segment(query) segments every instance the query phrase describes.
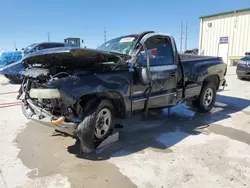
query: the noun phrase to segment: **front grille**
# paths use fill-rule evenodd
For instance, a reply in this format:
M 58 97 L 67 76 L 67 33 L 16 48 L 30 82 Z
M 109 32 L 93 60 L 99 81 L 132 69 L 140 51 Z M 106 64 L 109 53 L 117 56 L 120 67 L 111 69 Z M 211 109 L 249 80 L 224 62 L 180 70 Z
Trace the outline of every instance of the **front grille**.
M 37 82 L 36 80 L 31 80 L 29 79 L 28 81 L 29 85 L 27 93 L 28 94 L 27 97 L 32 100 L 33 103 L 37 106 L 48 111 L 52 114 L 57 116 L 61 115 L 62 103 L 60 99 L 46 99 L 30 98 L 29 93 L 30 89 L 46 89 L 48 88 L 45 84 Z
M 63 106 L 62 102 L 58 99 L 31 99 L 34 104 L 39 107 L 48 111 L 52 114 L 56 116 L 60 116 L 62 113 Z

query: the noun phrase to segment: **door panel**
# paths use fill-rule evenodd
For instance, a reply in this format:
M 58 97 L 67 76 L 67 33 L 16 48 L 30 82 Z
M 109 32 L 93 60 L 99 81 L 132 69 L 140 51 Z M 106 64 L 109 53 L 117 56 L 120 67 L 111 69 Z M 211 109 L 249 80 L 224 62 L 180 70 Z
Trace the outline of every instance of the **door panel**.
M 177 73 L 178 67 L 175 65 L 166 65 L 162 66 L 158 66 L 150 67 L 151 72 L 152 76 L 153 84 L 153 90 L 154 92 L 167 90 L 175 88 L 177 84 Z
M 176 97 L 177 73 L 178 67 L 175 65 L 165 65 L 163 66 L 159 66 L 151 67 L 151 69 L 153 84 L 152 96 L 150 99 L 149 104 L 149 108 L 154 108 L 168 106 L 174 105 L 176 101 Z
M 149 104 L 149 108 L 160 108 L 170 106 L 172 106 L 176 104 L 176 96 L 177 96 L 176 92 L 172 92 L 166 93 L 168 92 L 161 92 L 163 93 L 152 94 L 151 98 L 150 96 Z
M 147 95 L 146 97 L 145 93 L 149 87 L 150 86 L 144 86 L 139 83 L 135 80 L 134 79 L 134 83 L 131 86 L 131 92 L 132 108 L 133 110 L 132 111 L 136 110 L 140 110 L 144 108 L 144 106 L 146 99 Z
M 157 108 L 175 105 L 176 101 L 177 89 L 176 91 L 177 82 L 178 66 L 174 65 L 173 52 L 171 42 L 167 37 L 161 37 L 157 36 L 151 38 L 145 42 L 146 47 L 148 52 L 142 50 L 139 54 L 139 60 L 140 66 L 147 66 L 146 53 L 148 54 L 151 74 L 151 81 L 152 89 L 149 100 L 148 107 L 151 108 Z M 149 86 L 143 86 L 139 84 L 136 84 L 131 87 L 132 101 L 132 106 L 134 110 L 143 109 L 146 100 L 148 95 L 148 90 Z

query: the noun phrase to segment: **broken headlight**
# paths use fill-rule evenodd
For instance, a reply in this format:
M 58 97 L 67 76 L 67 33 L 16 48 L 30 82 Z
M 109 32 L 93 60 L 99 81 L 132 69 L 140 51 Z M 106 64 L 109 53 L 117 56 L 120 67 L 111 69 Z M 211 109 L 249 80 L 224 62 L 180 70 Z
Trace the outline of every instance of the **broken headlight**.
M 60 93 L 58 89 L 39 89 L 33 88 L 31 89 L 29 94 L 31 98 L 46 99 L 53 99 L 60 98 Z

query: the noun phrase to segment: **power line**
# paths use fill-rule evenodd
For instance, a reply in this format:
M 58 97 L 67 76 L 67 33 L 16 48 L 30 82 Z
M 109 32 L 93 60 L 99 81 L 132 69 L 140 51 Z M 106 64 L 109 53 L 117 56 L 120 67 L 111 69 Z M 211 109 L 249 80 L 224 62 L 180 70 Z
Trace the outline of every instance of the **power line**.
M 104 42 L 106 42 L 106 27 L 104 30 Z
M 14 41 L 14 45 L 15 51 L 17 50 L 16 41 Z
M 183 37 L 183 33 L 184 27 L 183 29 L 184 25 L 183 27 L 183 21 L 181 21 L 181 27 L 180 42 L 180 52 L 182 52 L 183 48 L 183 41 L 185 38 L 184 48 L 185 52 L 187 50 L 188 40 L 187 42 L 188 36 L 188 24 L 186 21 L 185 30 L 185 37 Z
M 49 32 L 47 33 L 48 37 L 48 43 L 50 40 L 50 33 Z
M 188 29 L 188 23 L 186 21 L 186 25 L 185 38 L 185 52 L 187 49 L 187 43 Z
M 182 51 L 182 47 L 183 35 L 183 22 L 181 20 L 181 29 L 180 42 L 180 53 Z

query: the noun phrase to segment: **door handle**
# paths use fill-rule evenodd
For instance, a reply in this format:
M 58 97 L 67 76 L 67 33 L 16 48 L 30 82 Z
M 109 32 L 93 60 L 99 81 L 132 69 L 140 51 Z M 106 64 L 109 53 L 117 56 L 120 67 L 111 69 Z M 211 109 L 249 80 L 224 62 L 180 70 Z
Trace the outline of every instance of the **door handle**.
M 176 75 L 176 72 L 174 71 L 172 72 L 170 72 L 170 76 L 173 77 L 177 76 Z

